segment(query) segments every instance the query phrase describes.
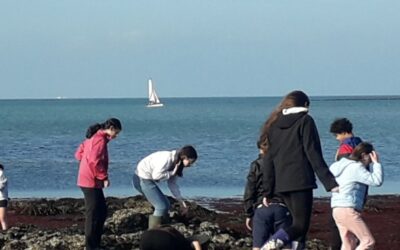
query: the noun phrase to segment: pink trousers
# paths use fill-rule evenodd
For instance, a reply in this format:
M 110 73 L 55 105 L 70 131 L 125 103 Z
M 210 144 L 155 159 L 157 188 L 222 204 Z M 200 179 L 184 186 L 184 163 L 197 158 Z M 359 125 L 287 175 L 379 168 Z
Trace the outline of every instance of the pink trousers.
M 338 207 L 333 209 L 333 217 L 339 230 L 342 241 L 342 245 L 341 250 L 369 250 L 374 248 L 375 241 L 370 231 L 365 223 L 361 217 L 361 214 L 353 208 L 344 208 Z M 359 244 L 357 247 L 357 238 L 359 240 Z

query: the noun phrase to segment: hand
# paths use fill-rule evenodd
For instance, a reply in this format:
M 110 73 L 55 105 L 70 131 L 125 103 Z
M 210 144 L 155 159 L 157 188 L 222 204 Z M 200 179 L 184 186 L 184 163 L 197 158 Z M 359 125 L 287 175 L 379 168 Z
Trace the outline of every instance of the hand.
M 195 250 L 201 250 L 202 248 L 199 241 L 192 241 L 192 245 Z
M 378 154 L 377 155 L 376 151 L 372 151 L 369 155 L 372 162 L 374 163 L 378 163 L 379 159 Z
M 183 199 L 181 203 L 184 208 L 187 208 L 188 207 L 184 200 Z
M 268 198 L 264 197 L 263 200 L 263 204 L 266 208 L 267 207 L 269 206 L 269 202 Z
M 251 226 L 252 222 L 251 224 L 252 220 L 251 218 L 246 218 L 246 223 L 245 221 L 246 227 L 247 229 L 251 231 L 252 231 L 252 228 Z
M 181 204 L 180 211 L 182 215 L 186 215 L 187 214 L 189 210 L 189 206 L 187 205 L 185 201 L 182 200 Z
M 103 181 L 103 185 L 105 189 L 106 188 L 110 186 L 110 181 L 107 179 Z
M 332 192 L 339 193 L 339 186 L 337 186 L 333 188 L 329 191 Z

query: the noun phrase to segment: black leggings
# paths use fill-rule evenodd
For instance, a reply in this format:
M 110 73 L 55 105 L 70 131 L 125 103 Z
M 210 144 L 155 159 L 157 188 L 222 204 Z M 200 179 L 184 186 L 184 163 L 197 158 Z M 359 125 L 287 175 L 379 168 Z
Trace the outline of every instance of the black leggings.
M 341 248 L 342 243 L 339 231 L 332 215 L 332 211 L 331 209 L 331 214 L 329 218 L 329 225 L 331 232 L 330 245 L 330 249 L 333 250 L 340 250 Z
M 107 214 L 107 210 L 105 198 L 102 189 L 94 188 L 88 188 L 80 187 L 84 195 L 85 205 L 85 218 L 86 216 L 85 225 L 85 244 L 87 250 L 95 249 L 100 247 L 101 237 L 103 233 L 103 229 L 104 223 L 106 219 Z
M 291 214 L 292 218 L 292 225 L 288 227 L 284 228 L 290 239 L 290 240 L 294 241 L 305 242 L 307 233 L 309 228 L 311 215 L 312 211 L 313 201 L 313 192 L 311 188 L 306 190 L 290 192 L 280 193 Z

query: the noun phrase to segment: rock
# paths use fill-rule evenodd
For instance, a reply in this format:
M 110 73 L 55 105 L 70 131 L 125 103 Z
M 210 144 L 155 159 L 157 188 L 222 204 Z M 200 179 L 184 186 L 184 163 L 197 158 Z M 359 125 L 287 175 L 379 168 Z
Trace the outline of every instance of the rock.
M 133 233 L 138 231 L 147 229 L 148 221 L 146 215 L 138 212 L 139 209 L 122 209 L 114 212 L 112 216 L 106 220 L 105 227 L 105 231 L 108 231 L 114 234 L 118 234 Z
M 45 218 L 56 215 L 59 220 L 67 220 L 68 227 L 49 229 L 27 224 L 11 227 L 6 233 L 0 234 L 0 249 L 5 250 L 48 250 L 52 249 L 61 250 L 75 250 L 84 248 L 84 234 L 83 225 L 84 203 L 82 199 L 68 199 L 50 200 L 42 199 L 30 200 L 12 200 L 10 206 L 10 211 L 16 214 L 29 215 L 34 223 L 35 218 Z M 208 250 L 239 250 L 250 249 L 252 245 L 252 240 L 248 233 L 243 228 L 243 222 L 240 216 L 227 214 L 220 214 L 190 201 L 188 211 L 183 211 L 178 202 L 169 197 L 171 204 L 171 226 L 178 230 L 186 237 L 197 235 L 207 235 L 210 239 Z M 153 209 L 149 203 L 141 196 L 122 198 L 107 197 L 107 203 L 109 216 L 106 221 L 102 241 L 102 247 L 109 250 L 124 250 L 139 249 L 139 244 L 142 233 L 147 229 L 148 216 L 152 213 Z M 322 241 L 312 240 L 307 243 L 308 249 L 323 250 L 327 249 Z

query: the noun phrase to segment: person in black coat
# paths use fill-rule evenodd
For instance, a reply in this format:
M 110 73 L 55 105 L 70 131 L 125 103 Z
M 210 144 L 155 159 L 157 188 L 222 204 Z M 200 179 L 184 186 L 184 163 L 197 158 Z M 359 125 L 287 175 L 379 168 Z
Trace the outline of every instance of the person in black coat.
M 327 191 L 338 191 L 338 186 L 323 157 L 318 131 L 313 118 L 308 114 L 308 110 L 310 103 L 308 96 L 302 91 L 293 91 L 284 97 L 280 104 L 271 114 L 264 124 L 259 140 L 265 143 L 267 152 L 262 162 L 264 197 L 263 202 L 265 206 L 269 206 L 270 200 L 276 193 L 282 197 L 292 216 L 293 221 L 292 225 L 279 230 L 271 236 L 262 249 L 281 249 L 282 246 L 292 241 L 305 242 L 306 237 L 309 227 L 313 201 L 313 189 L 317 188 L 315 173 L 317 175 Z M 300 243 L 296 249 L 304 249 L 304 245 Z
M 264 206 L 262 201 L 263 199 L 264 191 L 262 185 L 262 173 L 261 171 L 262 159 L 264 155 L 263 145 L 258 140 L 257 145 L 260 152 L 258 158 L 251 163 L 248 175 L 243 198 L 246 216 L 246 228 L 252 231 L 253 243 L 253 250 L 259 250 L 261 247 L 271 235 L 279 229 L 291 224 L 291 217 L 289 211 L 283 201 L 279 196 L 275 196 L 272 198 L 268 207 Z

